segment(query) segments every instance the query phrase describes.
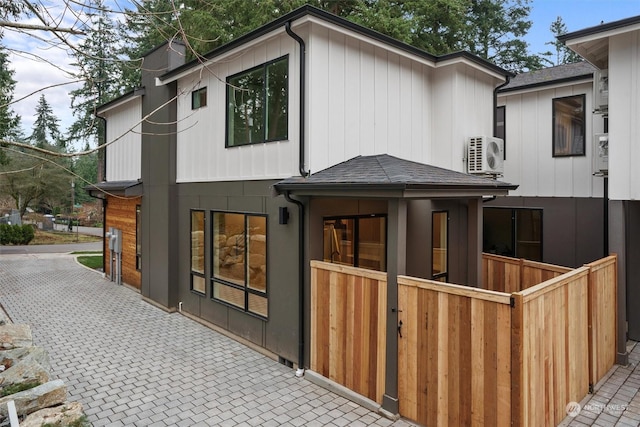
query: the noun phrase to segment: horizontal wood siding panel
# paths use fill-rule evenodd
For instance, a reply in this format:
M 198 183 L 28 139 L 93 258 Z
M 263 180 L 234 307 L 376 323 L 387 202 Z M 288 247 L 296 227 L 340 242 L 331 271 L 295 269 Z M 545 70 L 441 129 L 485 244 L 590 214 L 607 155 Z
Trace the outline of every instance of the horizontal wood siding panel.
M 352 267 L 347 267 L 316 261 L 311 262 L 311 350 L 310 361 L 312 370 L 374 401 L 381 403 L 384 390 L 384 376 L 386 341 L 386 274 Z
M 111 227 L 117 228 L 122 230 L 122 281 L 140 290 L 141 282 L 141 277 L 140 272 L 136 268 L 136 205 L 141 205 L 141 197 L 131 198 L 124 198 L 107 196 L 107 200 L 105 222 L 107 230 Z M 110 264 L 108 258 L 108 239 L 106 243 L 107 253 L 105 254 L 106 266 L 106 273 L 110 275 Z
M 463 293 L 459 286 L 400 276 L 398 280 L 399 286 L 399 318 L 402 322 L 402 336 L 399 340 L 398 360 L 400 414 L 425 425 L 485 425 L 510 426 L 511 406 L 511 316 L 508 295 L 467 288 Z

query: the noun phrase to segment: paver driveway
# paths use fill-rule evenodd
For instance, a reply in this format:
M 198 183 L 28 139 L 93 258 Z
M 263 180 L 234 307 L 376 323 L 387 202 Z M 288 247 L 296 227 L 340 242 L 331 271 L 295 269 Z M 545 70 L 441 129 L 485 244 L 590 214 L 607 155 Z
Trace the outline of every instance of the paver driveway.
M 33 254 L 29 255 L 3 255 L 0 259 L 0 302 L 13 322 L 31 324 L 35 344 L 46 348 L 49 352 L 54 376 L 66 382 L 71 401 L 80 401 L 94 426 L 155 426 L 328 425 L 378 425 L 410 426 L 405 420 L 392 422 L 358 405 L 294 375 L 294 371 L 178 313 L 169 314 L 141 300 L 140 295 L 126 287 L 117 285 L 82 267 L 70 255 Z

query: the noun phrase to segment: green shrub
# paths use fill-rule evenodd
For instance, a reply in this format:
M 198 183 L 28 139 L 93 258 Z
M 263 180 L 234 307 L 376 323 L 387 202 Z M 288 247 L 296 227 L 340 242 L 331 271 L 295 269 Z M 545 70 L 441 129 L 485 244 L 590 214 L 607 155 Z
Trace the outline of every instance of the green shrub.
M 21 225 L 0 224 L 0 245 L 7 245 L 11 244 L 16 245 L 27 245 L 32 241 L 35 235 L 33 227 L 29 224 Z

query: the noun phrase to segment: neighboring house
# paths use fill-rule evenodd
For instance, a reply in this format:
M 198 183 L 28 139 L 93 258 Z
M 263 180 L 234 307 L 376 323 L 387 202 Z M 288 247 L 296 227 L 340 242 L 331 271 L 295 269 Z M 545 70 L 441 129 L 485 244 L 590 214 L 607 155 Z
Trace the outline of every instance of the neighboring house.
M 107 193 L 106 226 L 134 218 L 134 209 L 140 206 L 136 240 L 140 245 L 138 269 L 142 297 L 156 305 L 183 313 L 278 357 L 282 363 L 302 369 L 309 365 L 309 260 L 321 260 L 388 272 L 389 311 L 387 355 L 389 381 L 382 406 L 397 414 L 397 326 L 397 274 L 405 274 L 474 286 L 481 285 L 482 215 L 484 197 L 503 196 L 518 186 L 466 173 L 466 142 L 469 137 L 493 134 L 495 90 L 506 81 L 510 73 L 466 52 L 436 57 L 308 5 L 203 56 L 202 60 L 178 66 L 181 46 L 164 45 L 146 56 L 141 89 L 99 108 L 107 123 L 107 141 L 118 140 L 107 148 L 107 181 L 96 185 Z M 133 248 L 128 246 L 122 260 L 133 258 Z M 140 168 L 123 162 L 140 158 Z M 126 203 L 121 211 L 111 208 Z
M 633 301 L 640 299 L 640 226 L 640 170 L 636 166 L 640 160 L 639 140 L 640 80 L 640 16 L 604 24 L 563 35 L 558 38 L 589 62 L 569 64 L 519 75 L 500 90 L 498 98 L 500 130 L 504 129 L 506 152 L 504 180 L 518 184 L 518 189 L 505 198 L 499 198 L 487 204 L 484 210 L 485 250 L 531 258 L 536 256 L 543 261 L 575 267 L 613 252 L 617 253 L 619 262 L 618 283 L 618 362 L 623 364 L 627 362 L 626 339 L 640 340 L 640 312 L 633 310 Z

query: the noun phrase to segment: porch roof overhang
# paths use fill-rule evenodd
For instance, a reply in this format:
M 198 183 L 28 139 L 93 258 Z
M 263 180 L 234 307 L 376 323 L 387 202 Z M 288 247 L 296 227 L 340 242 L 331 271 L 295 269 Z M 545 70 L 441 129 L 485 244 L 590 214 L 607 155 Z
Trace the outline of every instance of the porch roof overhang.
M 103 194 L 128 197 L 135 197 L 142 196 L 143 192 L 142 180 L 124 180 L 122 181 L 107 181 L 85 186 L 84 188 L 92 197 L 103 198 Z
M 385 154 L 369 156 L 359 156 L 306 177 L 291 177 L 275 184 L 274 189 L 279 194 L 287 193 L 291 195 L 325 197 L 399 198 L 410 199 L 459 198 L 475 198 L 485 196 L 498 196 L 507 195 L 510 190 L 514 190 L 519 186 L 484 177 L 466 174 L 451 170 L 402 159 Z

